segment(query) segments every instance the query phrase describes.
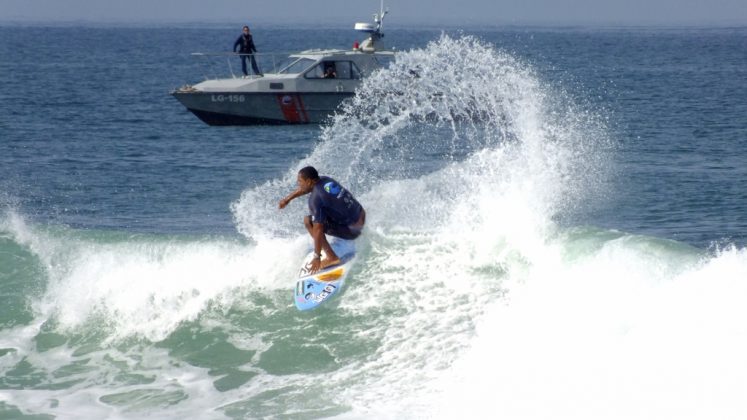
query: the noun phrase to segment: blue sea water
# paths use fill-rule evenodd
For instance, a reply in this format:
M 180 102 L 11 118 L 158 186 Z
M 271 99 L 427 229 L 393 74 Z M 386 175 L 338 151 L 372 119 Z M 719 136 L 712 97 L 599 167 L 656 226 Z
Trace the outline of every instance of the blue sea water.
M 387 28 L 386 43 L 402 53 L 393 67 L 367 80 L 358 96 L 324 126 L 208 127 L 167 94 L 174 88 L 202 80 L 204 67 L 188 53 L 229 50 L 237 33 L 235 25 L 138 26 L 2 24 L 0 32 L 0 417 L 15 418 L 450 418 L 467 415 L 476 418 L 743 418 L 747 413 L 745 302 L 747 293 L 747 32 L 745 28 L 545 28 L 537 27 Z M 309 243 L 300 223 L 303 199 L 279 212 L 276 202 L 294 187 L 294 171 L 310 162 L 354 191 L 370 215 L 366 234 L 360 239 L 358 263 L 336 305 L 301 314 L 292 306 L 293 277 Z M 314 28 L 253 27 L 258 50 L 266 52 L 351 46 L 357 35 L 347 27 Z M 414 67 L 424 76 L 415 81 L 406 74 Z M 480 121 L 454 117 L 479 114 Z

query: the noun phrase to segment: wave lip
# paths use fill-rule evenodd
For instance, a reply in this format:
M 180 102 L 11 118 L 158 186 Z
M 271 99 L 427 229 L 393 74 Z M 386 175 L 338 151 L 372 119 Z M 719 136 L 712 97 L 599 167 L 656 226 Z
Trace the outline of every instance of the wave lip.
M 288 210 L 278 213 L 276 200 L 268 198 L 268 191 L 279 195 L 294 187 L 297 170 L 308 164 L 339 180 L 375 214 L 378 209 L 389 211 L 393 207 L 408 208 L 395 215 L 413 223 L 407 214 L 437 214 L 439 223 L 448 217 L 446 205 L 492 193 L 490 187 L 515 190 L 528 189 L 526 196 L 534 195 L 532 207 L 542 207 L 548 217 L 589 207 L 605 194 L 605 181 L 610 175 L 609 154 L 612 144 L 601 116 L 579 105 L 562 89 L 544 84 L 529 65 L 471 36 L 455 38 L 443 35 L 423 48 L 400 53 L 395 63 L 364 80 L 356 94 L 323 129 L 319 145 L 308 156 L 290 167 L 282 177 L 248 189 L 231 206 L 237 230 L 248 238 L 292 236 L 299 232 L 298 212 L 304 200 L 296 200 Z M 384 191 L 392 186 L 407 185 L 415 180 L 425 181 L 428 189 L 410 194 L 406 191 Z

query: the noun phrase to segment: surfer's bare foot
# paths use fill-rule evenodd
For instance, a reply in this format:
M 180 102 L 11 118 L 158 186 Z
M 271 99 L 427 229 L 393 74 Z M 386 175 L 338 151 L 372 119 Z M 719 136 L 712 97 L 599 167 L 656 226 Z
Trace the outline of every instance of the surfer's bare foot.
M 321 265 L 320 267 L 321 269 L 336 265 L 341 263 L 341 260 L 338 258 L 335 258 L 331 259 L 324 259 L 321 261 Z

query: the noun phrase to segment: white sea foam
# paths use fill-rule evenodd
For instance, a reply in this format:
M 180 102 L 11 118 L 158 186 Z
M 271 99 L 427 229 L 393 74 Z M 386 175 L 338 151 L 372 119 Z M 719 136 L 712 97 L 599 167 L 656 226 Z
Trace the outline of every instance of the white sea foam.
M 694 257 L 651 246 L 644 249 L 622 238 L 604 243 L 600 250 L 571 261 L 559 258 L 560 264 L 549 264 L 547 259 L 533 260 L 531 270 L 511 286 L 507 301 L 492 306 L 480 321 L 472 347 L 441 379 L 441 393 L 434 397 L 434 417 L 450 418 L 456 415 L 477 416 L 492 412 L 504 418 L 714 418 L 731 419 L 744 418 L 747 412 L 743 397 L 746 388 L 747 366 L 743 356 L 747 350 L 744 301 L 747 297 L 747 252 L 733 248 L 696 262 Z
M 133 238 L 123 241 L 107 241 L 77 235 L 70 231 L 54 232 L 31 227 L 15 214 L 7 224 L 14 237 L 38 256 L 46 271 L 48 278 L 45 295 L 33 303 L 39 318 L 54 322 L 61 330 L 73 330 L 91 322 L 98 322 L 112 340 L 135 336 L 157 341 L 166 338 L 181 322 L 193 320 L 210 305 L 230 307 L 238 289 L 273 290 L 287 286 L 284 280 L 293 276 L 298 268 L 287 261 L 299 261 L 307 245 L 303 239 L 268 239 L 254 245 L 225 240 L 211 240 L 188 241 L 177 238 Z

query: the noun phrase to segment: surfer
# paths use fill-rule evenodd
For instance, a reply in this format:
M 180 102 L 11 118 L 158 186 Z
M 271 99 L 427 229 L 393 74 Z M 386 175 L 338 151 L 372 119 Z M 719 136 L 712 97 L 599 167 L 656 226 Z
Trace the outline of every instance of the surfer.
M 314 273 L 326 267 L 341 263 L 340 259 L 335 253 L 326 238 L 325 234 L 343 239 L 353 240 L 359 236 L 365 223 L 365 211 L 352 194 L 331 177 L 319 176 L 317 170 L 311 166 L 303 167 L 298 173 L 297 178 L 298 188 L 279 201 L 279 209 L 285 208 L 289 202 L 296 198 L 309 193 L 308 203 L 310 214 L 304 217 L 304 225 L 314 241 L 314 258 L 311 263 L 310 272 Z M 322 260 L 321 256 L 322 249 L 327 256 Z

